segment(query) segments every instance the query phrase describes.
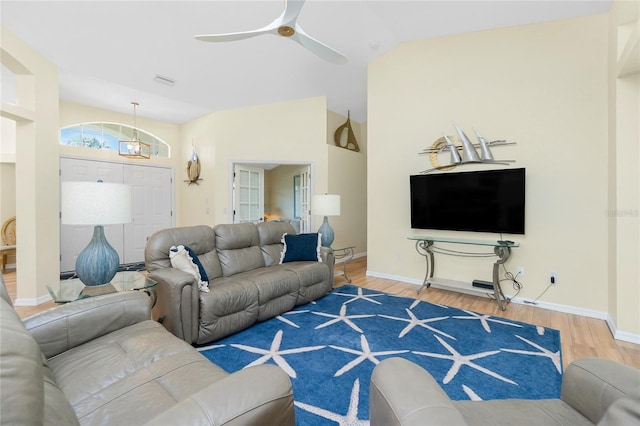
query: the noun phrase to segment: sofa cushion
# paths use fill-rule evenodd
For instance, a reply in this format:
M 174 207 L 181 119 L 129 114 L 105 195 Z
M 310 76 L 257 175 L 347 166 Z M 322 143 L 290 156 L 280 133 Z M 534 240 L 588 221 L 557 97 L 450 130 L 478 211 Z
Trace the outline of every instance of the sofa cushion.
M 188 247 L 183 245 L 172 246 L 169 253 L 172 267 L 188 273 L 196 278 L 200 291 L 208 292 L 209 279 L 205 270 L 194 251 Z
M 291 262 L 281 265 L 286 269 L 292 271 L 297 274 L 300 284 L 296 305 L 307 303 L 325 295 L 330 291 L 333 285 L 331 278 L 331 270 L 327 264 L 318 262 Z
M 224 277 L 211 281 L 210 293 L 199 293 L 200 312 L 198 338 L 196 343 L 208 343 L 249 327 L 258 320 L 258 289 L 252 282 L 244 280 L 237 280 L 232 277 Z
M 198 353 L 188 344 L 173 337 L 157 322 L 145 321 L 124 328 L 50 358 L 48 362 L 58 384 L 70 401 L 81 423 L 140 424 L 228 374 Z
M 299 261 L 316 261 L 321 262 L 320 250 L 321 244 L 320 234 L 316 233 L 309 233 L 305 234 L 293 235 L 285 234 L 282 236 L 283 248 L 280 263 L 283 263 Z
M 295 235 L 295 232 L 292 226 L 284 222 L 263 222 L 257 224 L 260 242 L 260 246 L 264 260 L 266 266 L 272 266 L 280 263 L 281 255 L 283 249 L 282 236 L 285 234 Z

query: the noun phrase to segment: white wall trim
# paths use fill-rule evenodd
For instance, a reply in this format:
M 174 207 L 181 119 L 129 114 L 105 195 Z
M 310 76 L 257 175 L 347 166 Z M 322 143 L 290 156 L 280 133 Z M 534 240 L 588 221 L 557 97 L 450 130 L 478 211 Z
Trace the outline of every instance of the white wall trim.
M 574 306 L 564 305 L 554 303 L 537 301 L 535 304 L 527 303 L 527 305 L 550 310 L 577 315 L 604 320 L 609 328 L 614 339 L 637 344 L 640 344 L 640 335 L 634 333 L 618 330 L 614 322 L 609 313 L 600 311 L 592 310 Z M 374 277 L 392 280 L 418 285 L 422 285 L 422 280 L 367 270 L 365 275 Z M 451 290 L 449 282 L 454 283 L 452 280 L 444 280 L 440 279 L 438 283 L 433 282 L 432 287 L 437 288 Z M 482 296 L 482 292 L 469 287 L 467 283 L 468 289 L 457 289 L 455 290 L 469 294 Z M 526 299 L 516 297 L 511 299 L 511 303 L 524 304 Z M 457 282 L 460 285 L 465 283 Z
M 52 300 L 51 295 L 47 294 L 36 298 L 20 298 L 15 300 L 14 306 L 18 307 L 27 306 L 37 306 L 44 303 L 51 301 Z

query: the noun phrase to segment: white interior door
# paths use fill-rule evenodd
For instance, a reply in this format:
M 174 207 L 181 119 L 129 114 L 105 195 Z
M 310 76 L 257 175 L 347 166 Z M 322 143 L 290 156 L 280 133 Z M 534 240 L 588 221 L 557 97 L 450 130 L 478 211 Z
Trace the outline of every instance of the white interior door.
M 125 183 L 132 185 L 133 222 L 125 225 L 108 225 L 104 227 L 107 240 L 118 253 L 121 263 L 139 263 L 144 261 L 144 249 L 148 236 L 157 230 L 173 226 L 173 200 L 172 177 L 173 171 L 169 168 L 107 162 L 85 159 L 78 159 L 62 157 L 60 161 L 60 171 L 61 181 L 96 181 L 101 178 L 104 182 Z M 89 242 L 93 232 L 93 226 L 60 225 L 60 272 L 74 271 L 76 258 Z
M 121 257 L 121 263 L 136 263 L 144 260 L 144 251 L 148 237 L 155 232 L 172 226 L 172 169 L 138 165 L 127 165 L 124 170 L 124 182 L 132 185 L 132 194 L 133 222 L 124 226 L 124 257 Z
M 250 166 L 235 164 L 234 169 L 233 194 L 233 203 L 234 207 L 233 222 L 236 223 L 249 222 L 256 223 L 264 221 L 264 169 Z
M 60 158 L 60 181 L 88 181 L 95 182 L 99 180 L 110 183 L 123 183 L 123 164 L 68 158 Z M 94 227 L 86 225 L 60 225 L 60 268 L 61 272 L 75 271 L 75 263 L 79 254 L 88 244 L 92 237 Z M 105 236 L 110 245 L 117 251 L 121 260 L 124 256 L 124 245 L 122 225 L 104 225 Z

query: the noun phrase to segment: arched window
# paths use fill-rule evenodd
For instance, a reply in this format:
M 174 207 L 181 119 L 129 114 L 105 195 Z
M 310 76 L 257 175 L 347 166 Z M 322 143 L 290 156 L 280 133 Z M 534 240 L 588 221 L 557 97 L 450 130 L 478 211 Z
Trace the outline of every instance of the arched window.
M 132 140 L 134 128 L 125 124 L 102 122 L 90 122 L 86 123 L 77 124 L 65 127 L 60 130 L 60 145 L 84 147 L 92 149 L 99 149 L 119 152 L 119 140 Z M 141 141 L 150 145 L 151 156 L 159 157 L 170 158 L 170 146 L 165 142 L 159 138 L 143 130 L 137 128 L 138 136 Z

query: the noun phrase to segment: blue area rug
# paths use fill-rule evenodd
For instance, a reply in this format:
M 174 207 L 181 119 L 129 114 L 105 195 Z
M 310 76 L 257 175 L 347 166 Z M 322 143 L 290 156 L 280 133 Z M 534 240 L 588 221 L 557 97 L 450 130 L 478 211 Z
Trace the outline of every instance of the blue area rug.
M 367 425 L 369 416 L 368 398 L 371 373 L 378 362 L 389 357 L 403 357 L 420 365 L 431 373 L 450 397 L 456 400 L 480 400 L 513 398 L 538 399 L 559 397 L 562 373 L 559 331 L 555 330 L 370 290 L 348 285 L 335 289 L 323 298 L 199 349 L 209 359 L 231 373 L 252 365 L 275 363 L 288 373 L 292 380 L 298 425 Z

